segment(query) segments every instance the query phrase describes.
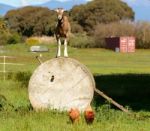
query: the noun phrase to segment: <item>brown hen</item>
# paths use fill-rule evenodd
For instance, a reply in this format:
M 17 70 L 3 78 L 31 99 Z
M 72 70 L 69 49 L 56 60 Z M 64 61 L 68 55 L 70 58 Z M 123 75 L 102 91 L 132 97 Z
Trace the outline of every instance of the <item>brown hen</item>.
M 78 121 L 79 121 L 80 115 L 80 113 L 78 109 L 76 108 L 71 108 L 71 110 L 69 112 L 69 116 L 72 123 L 74 123 Z
M 88 124 L 89 124 L 93 123 L 95 115 L 94 111 L 93 111 L 91 106 L 90 105 L 85 109 L 84 114 L 84 116 L 87 123 Z

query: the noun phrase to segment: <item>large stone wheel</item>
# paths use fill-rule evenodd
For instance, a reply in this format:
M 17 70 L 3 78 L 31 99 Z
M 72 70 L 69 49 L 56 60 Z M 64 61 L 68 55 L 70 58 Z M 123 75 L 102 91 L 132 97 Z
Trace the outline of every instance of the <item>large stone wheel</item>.
M 47 61 L 41 64 L 34 72 L 29 82 L 29 89 L 28 87 L 30 101 L 34 109 L 38 110 L 39 109 L 57 109 L 62 111 L 64 110 L 68 110 L 71 108 L 77 108 L 81 111 L 83 111 L 87 106 L 87 105 L 91 103 L 93 97 L 95 84 L 94 80 L 92 75 L 84 65 L 80 63 L 76 60 L 71 58 L 65 58 L 61 57 L 59 58 L 55 58 Z

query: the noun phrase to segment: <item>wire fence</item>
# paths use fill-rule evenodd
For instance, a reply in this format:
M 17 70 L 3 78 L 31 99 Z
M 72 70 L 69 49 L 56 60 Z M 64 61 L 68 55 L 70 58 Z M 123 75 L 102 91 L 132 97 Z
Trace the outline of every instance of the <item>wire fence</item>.
M 14 72 L 12 71 L 8 71 L 7 69 L 7 65 L 14 66 L 21 66 L 25 64 L 15 63 L 6 62 L 7 59 L 13 59 L 17 57 L 9 56 L 0 56 L 0 59 L 4 60 L 0 63 L 0 67 L 2 64 L 2 70 L 0 70 L 0 73 L 2 73 L 4 82 L 6 79 L 6 73 L 10 72 Z

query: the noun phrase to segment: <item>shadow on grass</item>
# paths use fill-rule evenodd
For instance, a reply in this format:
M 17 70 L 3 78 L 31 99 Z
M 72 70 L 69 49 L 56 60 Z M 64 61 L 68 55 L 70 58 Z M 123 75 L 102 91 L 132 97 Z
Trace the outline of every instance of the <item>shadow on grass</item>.
M 127 106 L 133 110 L 146 110 L 150 111 L 150 74 L 113 74 L 111 75 L 96 75 L 94 76 L 96 83 L 96 87 L 110 97 L 119 103 L 124 106 Z M 29 72 L 19 72 L 15 73 L 10 73 L 8 74 L 7 79 L 9 79 L 17 81 L 21 83 L 21 86 L 19 87 L 28 87 L 28 83 L 31 76 L 31 73 Z M 97 107 L 101 105 L 106 103 L 106 100 L 99 96 L 95 93 L 94 98 L 94 103 Z
M 111 75 L 96 75 L 94 76 L 96 83 L 96 87 L 102 91 L 107 95 L 116 101 L 124 106 L 128 106 L 129 107 L 133 110 L 149 110 L 150 112 L 150 74 L 113 74 Z M 94 102 L 96 106 L 98 106 L 106 102 L 101 96 L 98 96 L 95 92 L 95 97 Z

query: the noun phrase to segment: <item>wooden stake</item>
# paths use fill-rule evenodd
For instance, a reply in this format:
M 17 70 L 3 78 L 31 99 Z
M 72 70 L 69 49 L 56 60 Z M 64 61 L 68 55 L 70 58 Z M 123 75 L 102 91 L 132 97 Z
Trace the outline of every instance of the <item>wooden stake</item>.
M 38 57 L 40 56 L 36 56 L 36 58 L 41 65 L 42 63 L 42 62 L 40 58 Z

